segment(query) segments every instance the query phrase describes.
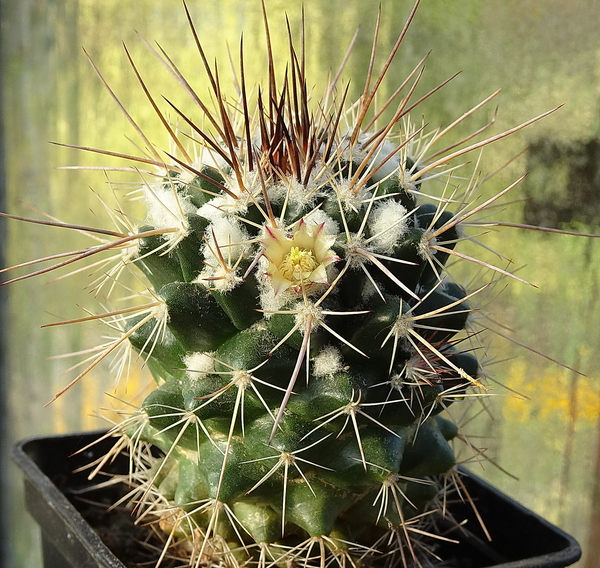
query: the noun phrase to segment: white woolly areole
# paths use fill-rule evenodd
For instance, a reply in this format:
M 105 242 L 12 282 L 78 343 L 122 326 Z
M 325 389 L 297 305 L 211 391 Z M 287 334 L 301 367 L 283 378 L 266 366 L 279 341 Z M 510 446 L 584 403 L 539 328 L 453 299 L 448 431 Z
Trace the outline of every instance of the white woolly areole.
M 205 231 L 206 243 L 202 249 L 206 267 L 199 276 L 198 281 L 206 284 L 206 279 L 210 278 L 209 286 L 225 291 L 234 287 L 237 283 L 235 274 L 231 269 L 236 266 L 240 257 L 247 255 L 250 247 L 250 236 L 238 221 L 230 217 L 216 217 Z
M 228 189 L 230 193 L 212 198 L 196 211 L 199 215 L 211 221 L 219 218 L 233 215 L 244 216 L 247 212 L 249 205 L 262 199 L 258 176 L 257 172 L 243 172 L 243 187 L 241 187 L 236 177 L 226 174 L 223 170 L 219 170 L 224 179 L 224 186 Z
M 220 246 L 222 256 L 226 259 L 230 258 L 235 262 L 242 255 L 246 253 L 249 247 L 250 236 L 247 232 L 237 220 L 229 217 L 215 219 L 206 229 L 207 244 L 205 247 L 205 258 L 211 254 L 208 245 L 209 245 L 214 252 Z
M 231 203 L 231 206 L 239 208 L 246 208 L 257 200 L 262 199 L 262 183 L 257 170 L 250 171 L 245 168 L 241 173 L 241 185 L 237 176 L 231 175 L 226 177 L 227 187 L 235 196 L 235 203 Z
M 267 191 L 270 198 L 274 201 L 286 202 L 287 210 L 294 216 L 301 211 L 314 206 L 316 199 L 320 195 L 318 189 L 320 184 L 315 181 L 315 173 L 321 170 L 321 162 L 317 161 L 312 169 L 312 172 L 306 185 L 301 183 L 294 177 L 287 177 L 283 180 L 279 181 L 268 186 Z
M 365 202 L 367 202 L 371 197 L 371 192 L 366 189 L 366 186 L 361 187 L 359 191 L 355 192 L 354 186 L 350 186 L 349 181 L 344 180 L 343 182 L 335 184 L 334 189 L 338 197 L 344 212 L 348 212 L 352 211 L 359 212 Z
M 147 223 L 159 229 L 178 227 L 182 226 L 183 216 L 196 212 L 196 207 L 191 203 L 189 199 L 180 195 L 167 183 L 165 188 L 162 183 L 144 186 L 144 193 L 147 210 Z M 173 180 L 175 184 L 177 180 Z
M 280 181 L 268 188 L 268 194 L 273 199 L 282 202 L 287 199 L 287 205 L 288 209 L 297 210 L 303 209 L 314 202 L 315 197 L 308 187 L 306 187 L 294 178 L 289 178 L 284 181 Z
M 333 374 L 342 370 L 343 370 L 343 362 L 341 352 L 336 348 L 332 346 L 326 346 L 314 357 L 312 370 L 314 377 L 321 377 Z
M 214 372 L 214 358 L 209 354 L 201 352 L 197 352 L 186 356 L 184 360 L 187 370 L 187 375 L 193 380 L 199 379 L 204 375 Z
M 380 202 L 372 209 L 368 222 L 371 233 L 374 236 L 370 242 L 370 247 L 375 252 L 386 254 L 390 254 L 396 246 L 406 234 L 408 230 L 407 222 L 405 217 L 407 212 L 406 208 L 400 203 L 391 199 L 384 202 Z

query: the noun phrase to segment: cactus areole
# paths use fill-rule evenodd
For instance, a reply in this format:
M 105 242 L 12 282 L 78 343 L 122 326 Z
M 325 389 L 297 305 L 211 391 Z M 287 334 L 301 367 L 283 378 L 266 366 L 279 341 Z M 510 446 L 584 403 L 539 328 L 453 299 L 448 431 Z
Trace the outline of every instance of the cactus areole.
M 387 101 L 379 91 L 404 36 L 404 30 L 377 77 L 370 70 L 363 93 L 354 105 L 347 102 L 348 89 L 332 81 L 319 101 L 309 94 L 303 54 L 291 42 L 286 74 L 278 80 L 267 38 L 268 82 L 249 93 L 240 52 L 239 101 L 224 97 L 218 73 L 209 64 L 188 14 L 212 92 L 214 109 L 201 102 L 172 60 L 157 54 L 194 102 L 203 127 L 174 105 L 177 130 L 159 108 L 130 57 L 146 95 L 165 125 L 172 151 L 162 151 L 141 134 L 149 155 L 129 158 L 140 177 L 148 214 L 138 227 L 123 213 L 124 232 L 88 230 L 106 241 L 72 260 L 109 250 L 118 257 L 101 289 L 128 270 L 143 274 L 148 285 L 138 293 L 147 301 L 98 315 L 120 334 L 99 358 L 134 349 L 157 381 L 154 389 L 137 409 L 108 434 L 119 438 L 114 450 L 131 453 L 130 496 L 141 523 L 151 523 L 167 545 L 160 562 L 178 555 L 191 566 L 366 566 L 418 565 L 435 541 L 435 526 L 450 486 L 460 487 L 453 444 L 464 436 L 451 417 L 452 403 L 487 391 L 479 358 L 479 323 L 472 316 L 484 285 L 467 292 L 448 272 L 449 261 L 472 262 L 474 274 L 489 271 L 491 280 L 512 274 L 461 252 L 462 242 L 471 240 L 465 225 L 475 225 L 505 192 L 479 199 L 484 176 L 463 172 L 464 157 L 540 118 L 489 136 L 480 127 L 475 136 L 448 142 L 449 127 L 429 131 L 410 122 L 409 115 L 420 100 L 415 97 L 422 62 Z M 461 123 L 491 99 L 494 94 L 452 124 Z

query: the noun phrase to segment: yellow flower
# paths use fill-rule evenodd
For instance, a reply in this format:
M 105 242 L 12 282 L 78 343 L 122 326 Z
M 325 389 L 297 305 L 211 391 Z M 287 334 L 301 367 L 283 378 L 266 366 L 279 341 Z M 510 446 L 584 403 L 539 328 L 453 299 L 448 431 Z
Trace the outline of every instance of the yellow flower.
M 319 284 L 328 284 L 327 273 L 327 266 L 341 259 L 330 248 L 335 241 L 336 237 L 325 233 L 323 224 L 307 224 L 302 218 L 289 238 L 279 229 L 266 228 L 267 236 L 263 242 L 265 248 L 263 254 L 269 262 L 266 274 L 271 277 L 273 287 L 275 294 L 291 289 L 298 293 L 302 292 L 309 293 L 314 292 Z

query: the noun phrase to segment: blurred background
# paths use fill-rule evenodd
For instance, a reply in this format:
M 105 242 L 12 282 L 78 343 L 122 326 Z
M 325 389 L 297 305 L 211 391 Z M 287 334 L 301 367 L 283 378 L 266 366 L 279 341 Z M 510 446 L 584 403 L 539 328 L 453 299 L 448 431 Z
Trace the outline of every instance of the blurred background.
M 419 107 L 412 119 L 433 126 L 446 125 L 500 87 L 503 93 L 468 123 L 457 128 L 456 139 L 486 124 L 499 106 L 494 134 L 563 103 L 563 109 L 486 151 L 480 168 L 487 173 L 511 162 L 488 182 L 486 192 L 499 191 L 527 171 L 530 176 L 513 191 L 508 209 L 497 211 L 497 216 L 515 222 L 600 233 L 600 34 L 600 3 L 596 0 L 424 0 L 381 92 L 389 95 L 425 54 L 431 51 L 416 98 L 460 70 L 458 77 Z M 512 261 L 511 268 L 538 288 L 502 281 L 484 302 L 493 301 L 495 326 L 518 343 L 493 336 L 486 365 L 493 390 L 484 407 L 471 405 L 469 416 L 459 416 L 472 443 L 486 449 L 487 462 L 463 455 L 474 471 L 578 538 L 585 552 L 579 567 L 600 566 L 600 305 L 600 241 L 508 228 L 487 235 L 489 245 Z M 99 80 L 83 53 L 83 46 L 135 120 L 158 146 L 168 145 L 167 137 L 141 90 L 123 50 L 124 41 L 163 110 L 168 110 L 160 95 L 189 109 L 191 105 L 142 40 L 160 43 L 201 95 L 207 83 L 180 2 L 171 0 L 2 0 L 2 79 L 5 190 L 3 208 L 12 214 L 40 218 L 42 212 L 63 221 L 106 227 L 107 211 L 97 196 L 111 194 L 110 178 L 127 179 L 97 170 L 74 171 L 56 166 L 125 165 L 122 161 L 50 144 L 60 142 L 138 154 L 139 138 Z M 41 329 L 40 325 L 83 316 L 97 301 L 84 286 L 86 272 L 67 278 L 44 275 L 2 289 L 3 308 L 2 417 L 3 516 L 5 529 L 3 566 L 38 568 L 41 562 L 37 529 L 23 509 L 21 478 L 8 457 L 11 444 L 26 436 L 105 427 L 103 418 L 133 383 L 116 385 L 104 366 L 97 367 L 86 379 L 49 406 L 43 406 L 74 376 L 69 368 L 79 360 L 53 356 L 81 351 L 101 340 L 107 331 L 98 325 Z M 413 5 L 411 0 L 267 0 L 275 55 L 287 51 L 286 10 L 293 33 L 300 38 L 301 5 L 305 13 L 308 81 L 319 94 L 332 69 L 337 70 L 357 27 L 360 33 L 343 77 L 350 82 L 351 99 L 360 94 L 369 60 L 378 4 L 382 9 L 378 60 L 380 65 L 393 45 Z M 248 81 L 253 83 L 265 75 L 264 36 L 259 0 L 187 0 L 208 59 L 218 61 L 223 84 L 230 84 L 228 44 L 236 62 L 240 37 L 243 31 Z M 0 235 L 7 266 L 90 243 L 73 232 L 8 221 Z M 580 375 L 524 348 L 521 343 L 580 371 Z

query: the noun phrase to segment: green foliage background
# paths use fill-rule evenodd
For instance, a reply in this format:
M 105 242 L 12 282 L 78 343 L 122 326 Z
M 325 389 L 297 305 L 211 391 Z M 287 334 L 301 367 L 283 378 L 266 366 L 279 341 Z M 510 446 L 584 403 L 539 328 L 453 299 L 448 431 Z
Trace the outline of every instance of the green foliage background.
M 169 0 L 141 0 L 136 2 L 81 0 L 4 0 L 2 71 L 6 136 L 9 213 L 39 217 L 24 203 L 69 222 L 102 226 L 107 216 L 88 187 L 103 191 L 108 181 L 101 171 L 56 170 L 57 165 L 123 164 L 48 143 L 56 141 L 137 153 L 129 138 L 136 135 L 96 77 L 81 49 L 83 45 L 127 109 L 156 143 L 167 142 L 129 67 L 121 43 L 126 43 L 153 92 L 180 104 L 185 99 L 136 34 L 165 48 L 202 94 L 204 88 L 199 60 L 180 3 Z M 488 235 L 493 247 L 502 252 L 538 289 L 510 282 L 496 301 L 495 318 L 513 330 L 517 340 L 585 373 L 579 376 L 507 341 L 493 339 L 488 369 L 495 379 L 531 398 L 522 401 L 497 384 L 484 412 L 476 405 L 466 429 L 494 460 L 521 480 L 516 481 L 489 463 L 473 464 L 474 469 L 532 508 L 574 533 L 582 542 L 589 556 L 598 556 L 586 547 L 591 512 L 598 425 L 600 418 L 598 291 L 600 275 L 600 242 L 507 229 Z M 600 18 L 600 4 L 594 0 L 452 0 L 424 0 L 383 92 L 388 94 L 430 49 L 420 95 L 460 70 L 461 74 L 420 108 L 430 126 L 445 125 L 500 87 L 496 133 L 563 103 L 561 111 L 486 152 L 483 170 L 495 170 L 540 136 L 565 143 L 600 136 L 600 37 L 595 29 Z M 115 389 L 103 368 L 48 408 L 42 407 L 69 379 L 63 375 L 71 361 L 46 357 L 84 349 L 103 331 L 97 327 L 44 330 L 38 325 L 85 315 L 80 307 L 93 305 L 77 278 L 50 283 L 45 275 L 10 287 L 10 418 L 12 440 L 35 434 L 99 427 L 105 423 L 93 416 L 100 407 L 116 405 L 105 393 Z M 360 34 L 345 73 L 355 98 L 360 92 L 369 58 L 378 2 L 367 0 L 267 0 L 276 55 L 286 51 L 285 10 L 294 33 L 299 37 L 301 5 L 305 10 L 307 66 L 318 94 L 331 69 L 336 70 L 358 26 Z M 218 61 L 225 85 L 230 67 L 226 41 L 235 55 L 243 31 L 248 77 L 264 77 L 264 37 L 258 0 L 188 1 L 206 51 Z M 8 258 L 10 264 L 87 244 L 60 230 L 9 223 Z M 18 476 L 14 473 L 12 524 L 16 566 L 39 566 L 35 532 L 21 507 Z M 381 63 L 402 28 L 412 2 L 383 0 L 378 59 Z M 524 156 L 510 163 L 487 188 L 498 191 L 525 172 Z M 465 127 L 471 130 L 488 122 L 493 105 Z M 500 214 L 505 219 L 520 222 L 519 202 Z

